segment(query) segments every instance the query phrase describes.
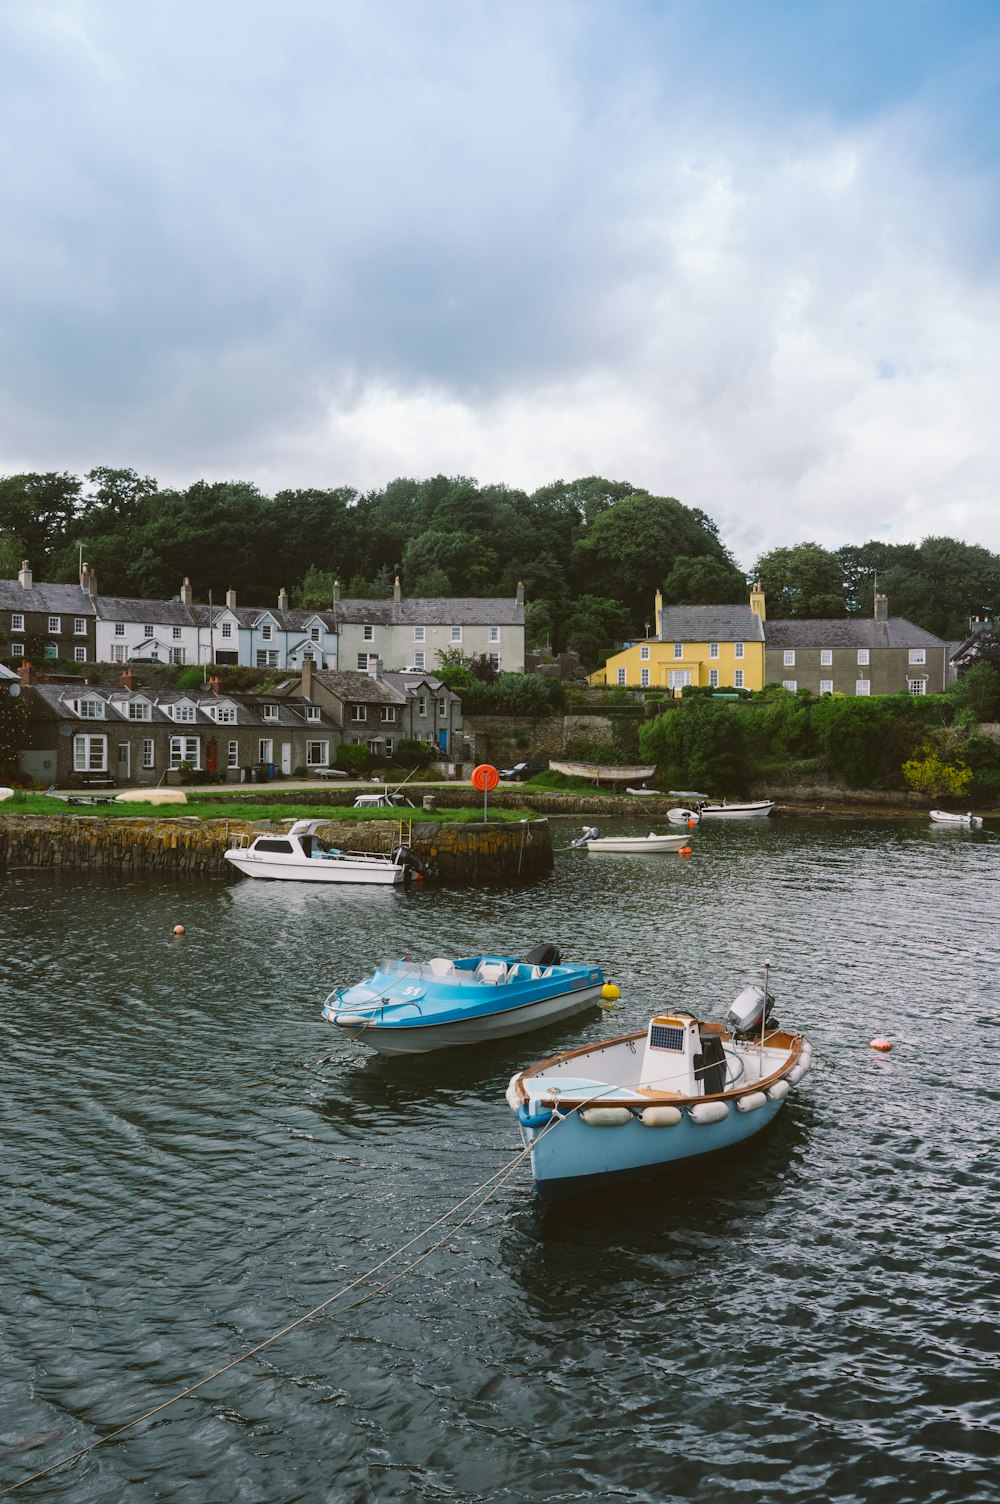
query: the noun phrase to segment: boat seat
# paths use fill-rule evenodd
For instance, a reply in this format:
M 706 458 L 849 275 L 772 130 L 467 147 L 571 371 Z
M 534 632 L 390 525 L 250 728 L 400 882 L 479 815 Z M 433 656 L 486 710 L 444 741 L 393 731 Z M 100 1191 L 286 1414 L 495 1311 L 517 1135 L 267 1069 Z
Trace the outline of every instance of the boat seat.
M 482 982 L 489 984 L 498 984 L 507 980 L 507 965 L 501 961 L 490 961 L 484 960 L 477 965 L 476 972 Z
M 438 977 L 443 977 L 452 973 L 454 969 L 452 959 L 439 957 L 430 959 L 427 964 L 432 975 Z

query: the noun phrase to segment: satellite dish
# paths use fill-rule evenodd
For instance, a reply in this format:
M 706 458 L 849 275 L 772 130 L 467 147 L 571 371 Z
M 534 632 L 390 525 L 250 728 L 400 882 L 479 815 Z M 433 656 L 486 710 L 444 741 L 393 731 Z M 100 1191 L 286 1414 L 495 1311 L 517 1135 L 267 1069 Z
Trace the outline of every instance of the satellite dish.
M 15 698 L 20 695 L 22 687 L 20 683 L 11 683 L 9 686 L 9 692 L 10 696 Z

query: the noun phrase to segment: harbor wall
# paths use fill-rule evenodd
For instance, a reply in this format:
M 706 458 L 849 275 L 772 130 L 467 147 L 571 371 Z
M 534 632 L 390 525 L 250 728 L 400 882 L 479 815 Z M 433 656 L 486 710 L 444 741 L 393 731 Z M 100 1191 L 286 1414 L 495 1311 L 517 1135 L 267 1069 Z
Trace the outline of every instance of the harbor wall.
M 87 872 L 101 871 L 242 880 L 222 855 L 240 836 L 288 828 L 281 823 L 202 820 L 190 816 L 159 819 L 66 815 L 0 817 L 0 869 L 49 868 Z M 440 882 L 508 883 L 531 880 L 548 875 L 554 867 L 549 821 L 537 819 L 510 824 L 418 822 L 413 824 L 412 837 L 404 824 L 404 839 Z M 387 851 L 397 844 L 400 826 L 391 822 L 330 821 L 320 833 L 333 844 L 349 850 Z

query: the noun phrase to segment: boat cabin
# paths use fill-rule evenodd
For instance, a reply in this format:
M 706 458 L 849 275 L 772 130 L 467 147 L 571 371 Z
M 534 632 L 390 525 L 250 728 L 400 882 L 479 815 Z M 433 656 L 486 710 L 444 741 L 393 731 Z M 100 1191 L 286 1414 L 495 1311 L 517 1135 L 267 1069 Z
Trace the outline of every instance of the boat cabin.
M 692 1015 L 655 1015 L 648 1025 L 640 1075 L 640 1090 L 686 1096 L 712 1095 L 726 1090 L 726 1062 L 721 1034 L 717 1026 L 701 1025 Z

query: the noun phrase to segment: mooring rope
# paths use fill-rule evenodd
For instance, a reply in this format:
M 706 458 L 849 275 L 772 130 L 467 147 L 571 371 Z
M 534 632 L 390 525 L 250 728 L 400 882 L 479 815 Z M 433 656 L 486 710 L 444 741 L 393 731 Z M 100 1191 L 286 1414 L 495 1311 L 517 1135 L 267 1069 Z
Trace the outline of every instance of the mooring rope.
M 301 1326 L 314 1319 L 444 1224 L 472 1201 L 476 1202 L 456 1223 L 449 1224 L 444 1234 L 393 1274 L 332 1314 L 336 1316 L 356 1309 L 387 1290 L 443 1245 L 471 1221 L 502 1187 L 531 1152 L 529 1145 L 518 1152 L 512 1161 L 481 1183 L 472 1191 L 430 1224 L 325 1300 L 231 1361 L 152 1408 L 124 1423 L 105 1435 L 10 1485 L 6 1492 L 13 1493 L 113 1441 L 185 1399 L 268 1348 Z

